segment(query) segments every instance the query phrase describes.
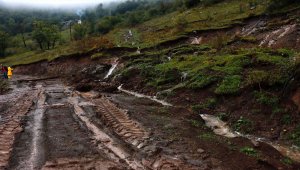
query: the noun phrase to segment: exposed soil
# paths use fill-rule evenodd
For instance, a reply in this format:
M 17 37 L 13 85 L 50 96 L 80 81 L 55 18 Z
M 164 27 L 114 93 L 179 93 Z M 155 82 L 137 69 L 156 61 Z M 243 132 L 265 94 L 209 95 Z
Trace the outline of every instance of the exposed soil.
M 167 99 L 174 106 L 163 106 L 159 103 L 145 98 L 139 98 L 118 92 L 117 87 L 122 83 L 124 89 L 131 90 L 150 96 L 156 96 L 158 91 L 144 84 L 143 79 L 137 74 L 127 78 L 119 78 L 113 74 L 127 62 L 126 58 L 120 60 L 115 70 L 112 69 L 122 51 L 121 49 L 114 51 L 105 51 L 111 53 L 114 57 L 91 60 L 90 55 L 95 52 L 73 56 L 68 56 L 49 62 L 45 61 L 28 65 L 19 66 L 15 70 L 16 75 L 29 74 L 33 76 L 15 76 L 11 82 L 13 88 L 9 93 L 0 96 L 0 169 L 167 169 L 270 169 L 300 169 L 300 164 L 296 162 L 284 162 L 287 158 L 281 154 L 273 147 L 267 143 L 253 140 L 243 137 L 228 138 L 214 134 L 210 128 L 206 127 L 203 118 L 191 110 L 191 105 L 203 102 L 206 98 L 214 95 L 206 89 L 197 91 L 182 89 L 176 90 L 174 95 Z M 169 47 L 181 43 L 189 44 L 191 39 L 202 37 L 200 43 L 208 42 L 211 37 L 218 33 L 226 33 L 230 36 L 254 36 L 258 41 L 252 42 L 237 40 L 230 42 L 232 47 L 248 47 L 261 45 L 273 48 L 288 47 L 297 49 L 299 45 L 299 29 L 294 19 L 288 19 L 287 15 L 277 20 L 273 17 L 269 18 L 251 19 L 245 25 L 216 31 L 201 32 L 178 40 L 162 44 L 161 48 Z M 230 112 L 229 127 L 241 116 L 248 117 L 255 122 L 253 134 L 274 141 L 282 140 L 282 136 L 295 126 L 281 126 L 279 119 L 284 115 L 280 114 L 273 119 L 268 120 L 270 110 L 266 107 L 256 106 L 263 110 L 264 114 L 251 114 L 249 108 L 254 105 L 252 93 L 246 90 L 236 97 L 218 96 L 217 112 L 208 109 L 201 111 L 215 116 L 220 112 Z M 293 119 L 299 119 L 299 90 L 292 92 L 282 101 L 292 114 Z M 254 153 L 246 153 L 243 148 L 254 149 Z M 132 52 L 137 49 L 122 49 Z M 287 21 L 278 24 L 282 20 Z

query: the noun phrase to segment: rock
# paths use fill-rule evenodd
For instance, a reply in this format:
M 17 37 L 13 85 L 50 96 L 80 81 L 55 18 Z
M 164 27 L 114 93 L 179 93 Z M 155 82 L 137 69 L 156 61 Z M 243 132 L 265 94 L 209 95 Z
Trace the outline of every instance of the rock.
M 195 160 L 191 159 L 193 160 L 188 159 L 187 162 L 191 164 L 196 166 L 200 166 L 203 165 L 203 162 L 199 160 Z
M 254 140 L 251 140 L 252 144 L 256 147 L 259 147 L 259 142 Z
M 196 150 L 198 151 L 196 152 L 200 153 L 204 153 L 205 151 L 202 149 L 200 148 Z

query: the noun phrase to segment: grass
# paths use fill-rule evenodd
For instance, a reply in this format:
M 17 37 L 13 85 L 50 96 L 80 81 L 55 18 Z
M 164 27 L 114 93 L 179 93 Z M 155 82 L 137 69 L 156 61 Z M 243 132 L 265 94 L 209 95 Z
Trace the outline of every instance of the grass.
M 257 88 L 261 91 L 268 86 L 281 87 L 288 80 L 290 73 L 293 69 L 294 65 L 292 58 L 297 54 L 292 51 L 284 49 L 275 50 L 258 48 L 248 49 L 241 49 L 234 51 L 223 51 L 217 52 L 212 50 L 210 46 L 204 44 L 199 46 L 191 45 L 181 45 L 174 48 L 169 48 L 158 50 L 148 51 L 138 55 L 130 56 L 130 60 L 125 68 L 124 75 L 130 69 L 139 70 L 139 75 L 143 77 L 144 83 L 159 90 L 166 90 L 178 84 L 183 84 L 182 88 L 192 89 L 194 90 L 207 89 L 212 92 L 219 95 L 238 95 L 241 90 L 250 86 Z M 273 97 L 263 94 L 257 94 L 256 98 L 259 103 L 264 104 L 271 101 L 270 105 L 274 104 Z M 171 60 L 167 59 L 171 54 Z M 187 75 L 183 79 L 183 74 Z M 273 71 L 269 71 L 271 67 Z M 134 76 L 137 76 L 136 71 Z
M 202 140 L 211 141 L 216 139 L 216 135 L 212 133 L 206 132 L 207 133 L 203 133 L 197 136 L 198 138 Z
M 195 30 L 205 30 L 225 28 L 229 27 L 235 24 L 241 23 L 241 19 L 242 20 L 251 16 L 261 15 L 265 12 L 267 7 L 267 3 L 260 3 L 253 11 L 248 4 L 251 0 L 240 1 L 238 0 L 232 0 L 230 1 L 225 1 L 211 6 L 203 7 L 197 7 L 183 11 L 183 12 L 178 11 L 159 17 L 138 25 L 135 29 L 129 28 L 117 28 L 109 33 L 109 36 L 113 38 L 115 44 L 120 44 L 129 43 L 124 41 L 124 34 L 130 29 L 132 30 L 134 36 L 134 40 L 135 44 L 128 44 L 126 45 L 135 46 L 146 47 L 153 46 L 162 42 L 176 39 L 182 36 L 187 33 L 191 32 Z M 179 25 L 178 24 L 179 19 L 185 21 L 185 27 L 179 31 L 178 30 Z M 241 11 L 240 7 L 241 3 L 244 9 Z
M 260 156 L 259 155 L 258 153 L 254 148 L 250 147 L 244 147 L 240 149 L 240 152 L 244 153 L 249 156 L 256 157 Z
M 199 127 L 203 126 L 203 123 L 197 120 L 191 119 L 193 120 L 189 120 L 192 126 L 195 127 Z
M 224 78 L 223 80 L 218 86 L 215 90 L 215 93 L 218 94 L 226 95 L 227 94 L 235 94 L 239 92 L 241 84 L 241 76 L 237 75 L 232 75 L 234 76 L 229 76 Z
M 44 60 L 46 60 L 50 61 L 59 57 L 63 55 L 66 55 L 74 53 L 74 50 L 68 46 L 63 46 L 52 50 L 42 51 L 31 51 L 24 53 L 18 54 L 4 58 L 0 59 L 0 63 L 13 66 L 16 65 L 28 64 Z
M 293 162 L 290 158 L 286 157 L 285 156 L 282 160 L 281 158 L 281 162 L 285 164 L 286 165 L 292 165 L 293 163 Z
M 197 113 L 200 113 L 198 112 L 203 109 L 210 110 L 208 109 L 213 109 L 215 108 L 217 104 L 217 100 L 214 98 L 210 98 L 206 99 L 203 103 L 196 105 L 192 106 L 192 110 Z
M 262 91 L 260 92 L 256 91 L 255 90 L 254 95 L 256 102 L 260 103 L 259 104 L 271 106 L 276 106 L 278 104 L 279 100 L 280 99 L 276 96 L 269 93 L 267 93 Z

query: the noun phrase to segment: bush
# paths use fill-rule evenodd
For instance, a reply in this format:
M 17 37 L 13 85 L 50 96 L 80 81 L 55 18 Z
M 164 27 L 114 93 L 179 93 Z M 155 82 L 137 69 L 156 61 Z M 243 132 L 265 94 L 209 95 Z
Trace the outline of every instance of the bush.
M 254 71 L 250 71 L 247 76 L 246 80 L 246 84 L 249 85 L 258 85 L 261 90 L 261 83 L 265 81 L 267 81 L 268 77 L 268 73 L 262 70 L 252 70 Z
M 234 76 L 229 76 L 225 77 L 223 81 L 218 86 L 215 90 L 215 93 L 218 94 L 236 94 L 240 89 L 241 80 L 241 76 L 237 75 L 232 75 Z
M 300 147 L 300 125 L 297 126 L 299 127 L 297 127 L 292 131 L 294 132 L 292 132 L 288 135 L 288 139 L 292 140 L 295 145 L 299 147 Z
M 276 106 L 277 105 L 279 101 L 278 97 L 272 95 L 265 92 L 259 92 L 255 91 L 254 94 L 255 98 L 257 102 L 263 105 L 274 106 Z
M 221 120 L 224 121 L 228 121 L 229 117 L 230 116 L 226 113 L 222 112 L 223 113 L 219 113 L 217 117 Z
M 192 109 L 193 111 L 198 113 L 200 110 L 205 109 L 213 109 L 215 108 L 217 104 L 217 100 L 214 98 L 208 98 L 206 101 L 200 104 L 192 106 Z
M 253 129 L 253 123 L 248 119 L 244 118 L 241 116 L 234 124 L 233 126 L 234 130 L 239 132 L 246 133 L 250 133 Z

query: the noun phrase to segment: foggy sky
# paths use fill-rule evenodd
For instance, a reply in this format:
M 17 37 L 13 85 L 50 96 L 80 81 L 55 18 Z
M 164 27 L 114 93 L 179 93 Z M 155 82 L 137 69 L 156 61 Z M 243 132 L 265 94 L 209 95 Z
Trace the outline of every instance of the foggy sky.
M 83 8 L 96 5 L 100 3 L 107 3 L 119 1 L 121 0 L 0 0 L 0 5 L 2 6 L 14 8 L 49 8 Z

